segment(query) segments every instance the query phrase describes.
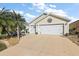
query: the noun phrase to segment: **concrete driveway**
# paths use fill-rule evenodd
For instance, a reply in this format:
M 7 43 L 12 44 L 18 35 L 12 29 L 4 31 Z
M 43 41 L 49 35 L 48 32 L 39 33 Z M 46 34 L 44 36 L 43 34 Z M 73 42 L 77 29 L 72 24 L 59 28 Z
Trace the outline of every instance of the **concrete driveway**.
M 27 35 L 21 38 L 20 43 L 15 46 L 9 48 L 1 52 L 0 51 L 0 55 L 2 55 L 6 56 L 4 55 L 8 56 L 6 55 L 11 56 L 52 56 L 57 55 L 55 56 L 63 55 L 61 56 L 68 55 L 75 55 L 73 56 L 78 55 L 79 55 L 79 46 L 78 46 L 70 41 L 68 38 L 60 36 L 46 35 L 34 35 L 28 34 L 30 35 Z

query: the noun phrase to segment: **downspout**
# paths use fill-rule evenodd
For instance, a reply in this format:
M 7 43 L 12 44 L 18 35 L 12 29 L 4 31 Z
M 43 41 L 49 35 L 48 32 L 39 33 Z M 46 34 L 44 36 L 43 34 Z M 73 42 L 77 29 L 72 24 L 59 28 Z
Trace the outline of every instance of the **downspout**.
M 63 25 L 63 36 L 64 34 L 64 23 Z

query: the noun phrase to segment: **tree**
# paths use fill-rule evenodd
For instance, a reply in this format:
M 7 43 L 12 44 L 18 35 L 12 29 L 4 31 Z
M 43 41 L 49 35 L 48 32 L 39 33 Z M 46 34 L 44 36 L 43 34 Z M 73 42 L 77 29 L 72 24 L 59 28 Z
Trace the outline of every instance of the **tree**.
M 23 19 L 23 15 L 22 17 L 19 13 L 16 13 L 13 9 L 13 12 L 10 11 L 10 10 L 3 8 L 4 9 L 0 10 L 0 33 L 3 34 L 1 33 L 6 34 L 7 33 L 9 37 L 11 31 L 12 32 L 16 32 L 17 29 L 17 35 L 19 40 L 20 36 L 19 34 L 20 30 L 21 30 L 25 28 L 25 25 L 24 25 L 26 22 L 24 18 Z
M 16 20 L 16 27 L 17 27 L 17 37 L 18 37 L 18 41 L 20 39 L 20 30 L 24 26 L 23 24 L 24 24 L 25 21 L 25 19 L 22 18 L 22 16 L 19 13 L 18 14 L 13 10 L 13 15 L 15 20 Z M 22 25 L 23 25 L 23 26 Z
M 2 29 L 1 28 L 1 33 L 5 33 L 6 31 L 6 21 L 7 17 L 6 19 L 7 15 L 6 17 L 8 10 L 4 10 L 6 9 L 4 7 L 1 11 L 0 9 L 0 26 Z

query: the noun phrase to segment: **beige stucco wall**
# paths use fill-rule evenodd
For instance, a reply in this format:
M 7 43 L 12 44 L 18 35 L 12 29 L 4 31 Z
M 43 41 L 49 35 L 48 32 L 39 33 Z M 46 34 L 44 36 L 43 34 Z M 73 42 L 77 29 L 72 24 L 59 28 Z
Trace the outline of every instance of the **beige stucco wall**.
M 56 18 L 51 16 L 50 16 L 46 17 L 46 18 L 42 20 L 37 23 L 38 25 L 43 24 L 60 24 L 65 23 L 63 24 L 67 23 L 67 22 Z M 52 22 L 50 23 L 49 23 L 46 21 L 50 18 L 52 18 Z
M 65 24 L 64 25 L 64 32 L 65 30 L 64 34 L 69 33 L 69 23 Z
M 33 25 L 41 19 L 47 17 L 47 15 L 43 15 L 39 17 L 36 17 L 39 19 L 37 19 L 30 24 L 31 25 Z

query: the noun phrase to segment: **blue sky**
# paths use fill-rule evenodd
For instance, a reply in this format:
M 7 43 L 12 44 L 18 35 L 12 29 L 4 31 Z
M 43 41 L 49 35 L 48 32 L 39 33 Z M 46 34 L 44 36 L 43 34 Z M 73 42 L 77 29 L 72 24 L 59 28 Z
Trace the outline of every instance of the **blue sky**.
M 15 10 L 16 12 L 21 14 L 25 17 L 27 22 L 28 22 L 32 21 L 35 17 L 39 16 L 41 13 L 46 12 L 52 12 L 62 16 L 68 17 L 69 18 L 73 21 L 77 20 L 78 18 L 79 20 L 79 4 L 77 3 L 1 3 L 0 5 L 0 9 L 4 7 L 7 9 Z

